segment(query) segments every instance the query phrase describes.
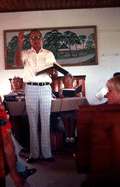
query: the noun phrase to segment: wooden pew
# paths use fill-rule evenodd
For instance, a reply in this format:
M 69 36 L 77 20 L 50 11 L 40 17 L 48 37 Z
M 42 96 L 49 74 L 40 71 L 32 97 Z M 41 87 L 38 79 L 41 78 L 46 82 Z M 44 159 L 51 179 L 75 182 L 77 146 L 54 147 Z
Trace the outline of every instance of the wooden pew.
M 54 92 L 58 92 L 63 88 L 64 88 L 63 80 L 63 76 L 59 76 L 56 78 L 57 77 L 52 77 L 52 86 L 51 84 L 52 88 L 53 93 Z M 86 75 L 77 75 L 72 77 L 74 77 L 74 79 L 73 86 L 75 87 L 79 87 L 78 86 L 82 85 L 82 96 L 85 97 L 85 83 Z M 23 78 L 21 78 L 21 84 L 22 82 L 21 89 L 25 89 L 25 87 L 26 83 L 24 81 L 23 83 Z M 9 79 L 11 86 L 11 90 L 13 90 L 12 79 L 12 78 Z
M 75 88 L 81 85 L 82 85 L 82 96 L 85 97 L 85 83 L 86 75 L 75 75 L 77 76 L 73 76 L 74 80 L 73 85 Z M 59 76 L 56 78 L 52 78 L 52 91 L 54 92 L 58 92 L 63 88 L 64 88 L 63 80 L 63 76 Z
M 81 106 L 80 105 L 79 110 L 76 111 L 77 123 L 78 141 L 76 157 L 76 161 L 77 171 L 80 173 L 86 173 L 87 175 L 87 179 L 83 186 L 90 186 L 90 184 L 93 186 L 109 186 L 120 185 L 120 130 L 120 105 L 100 105 L 98 106 Z
M 52 78 L 52 85 L 51 83 L 52 91 L 54 92 L 58 92 L 63 88 L 64 88 L 63 80 L 63 76 L 58 76 L 57 79 L 54 75 Z M 72 77 L 74 77 L 73 87 L 74 86 L 75 88 L 82 85 L 82 96 L 85 97 L 85 83 L 86 75 L 77 75 Z M 20 118 L 16 116 L 15 118 L 14 116 L 14 120 L 10 115 L 10 120 L 13 127 L 15 127 L 17 128 L 13 128 L 13 133 L 18 134 L 19 134 L 19 130 L 18 126 L 19 128 L 21 124 L 21 122 Z M 53 138 L 51 139 L 55 139 L 56 136 L 56 140 L 58 136 L 58 133 L 62 135 L 60 135 L 61 139 L 61 145 L 63 145 L 63 132 L 53 132 L 51 136 L 52 137 L 55 137 Z M 29 138 L 26 138 L 27 141 L 23 141 L 24 142 L 24 146 L 28 148 L 29 148 Z M 21 89 L 25 89 L 25 83 L 23 82 L 23 78 L 21 78 L 21 81 L 22 85 Z M 11 86 L 11 90 L 13 90 L 12 79 L 12 78 L 9 79 Z M 27 116 L 25 120 L 25 117 L 24 120 L 25 124 L 29 125 L 28 122 Z M 56 148 L 55 143 L 53 144 L 52 142 L 52 146 L 54 150 Z M 15 106 L 16 110 L 15 108 L 16 112 L 18 108 L 21 109 L 21 107 L 17 107 L 17 109 Z M 29 137 L 28 132 L 26 135 L 26 137 Z M 59 146 L 57 147 L 61 149 L 62 146 Z M 19 104 L 22 104 L 20 103 L 16 102 Z M 16 133 L 15 133 L 15 129 L 16 129 Z M 8 107 L 5 108 L 8 109 Z M 25 109 L 21 110 L 24 111 L 24 110 Z M 17 135 L 16 139 L 18 137 Z M 17 140 L 19 141 L 18 138 Z M 16 117 L 16 121 L 15 119 Z M 24 124 L 23 122 L 22 124 Z M 21 139 L 23 140 L 23 138 Z M 86 101 L 85 102 L 86 104 Z M 67 105 L 67 102 L 66 103 Z

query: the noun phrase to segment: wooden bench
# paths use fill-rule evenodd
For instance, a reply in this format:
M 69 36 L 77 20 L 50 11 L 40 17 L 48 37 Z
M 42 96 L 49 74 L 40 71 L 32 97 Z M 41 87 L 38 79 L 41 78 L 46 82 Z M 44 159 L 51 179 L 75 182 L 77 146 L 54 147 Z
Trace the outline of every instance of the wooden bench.
M 82 85 L 82 96 L 85 97 L 85 83 L 86 75 L 78 75 L 74 76 L 73 74 L 74 80 L 73 85 L 75 88 L 81 85 Z M 58 92 L 63 88 L 64 88 L 63 80 L 63 76 L 58 76 L 57 78 L 53 78 L 52 81 L 52 91 L 54 92 Z
M 73 85 L 74 87 L 78 87 L 78 86 L 82 85 L 82 96 L 85 97 L 85 83 L 86 75 L 76 75 L 74 76 L 73 74 L 74 80 Z M 63 76 L 59 76 L 56 78 L 52 78 L 52 86 L 51 84 L 52 88 L 53 93 L 54 92 L 58 92 L 63 88 L 64 88 L 63 80 Z M 25 87 L 26 83 L 24 81 L 23 83 L 23 78 L 21 78 L 21 82 L 22 84 L 21 89 L 25 89 Z M 13 90 L 12 80 L 11 78 L 9 79 L 11 86 L 11 90 Z
M 57 150 L 62 148 L 63 144 L 63 133 L 61 132 L 52 132 L 51 134 L 52 144 L 51 142 L 52 148 L 53 150 Z M 79 87 L 78 86 L 82 85 L 82 96 L 85 97 L 85 80 L 86 76 L 84 75 L 76 75 L 78 76 L 73 76 L 74 78 L 73 86 L 75 87 Z M 56 78 L 52 78 L 52 82 L 51 87 L 52 85 L 52 91 L 54 92 L 58 92 L 64 87 L 63 80 L 63 76 L 60 76 Z M 20 127 L 23 123 L 27 124 L 26 127 L 28 130 L 28 122 L 27 118 L 28 117 L 24 118 L 24 122 L 21 123 L 21 121 L 19 117 L 16 117 L 16 123 L 15 120 L 15 117 L 13 121 L 11 117 L 10 120 L 11 118 L 11 124 L 15 124 L 14 123 L 15 122 L 16 126 L 17 127 L 18 126 Z M 29 140 L 28 136 L 29 138 L 29 133 L 27 130 L 26 134 L 26 138 L 27 136 L 24 146 L 29 147 L 29 141 L 27 140 Z M 24 89 L 25 87 L 25 83 L 24 83 L 22 78 L 21 77 L 22 87 L 21 89 Z M 13 89 L 12 86 L 12 79 L 9 79 L 11 84 L 11 90 Z M 16 134 L 20 133 L 18 131 L 18 129 L 20 128 L 15 128 L 17 129 L 17 133 Z M 60 140 L 61 138 L 61 142 L 60 144 Z M 59 138 L 58 136 L 59 134 Z M 59 143 L 56 143 L 57 142 Z
M 101 186 L 106 184 L 107 187 L 108 187 L 110 183 L 110 187 L 115 181 L 116 187 L 119 182 L 120 185 L 120 105 L 100 105 L 96 106 L 81 106 L 80 105 L 79 110 L 76 111 L 77 119 L 77 123 L 78 143 L 77 148 L 76 159 L 77 171 L 80 173 L 89 173 L 87 182 L 89 187 L 91 182 L 93 187 L 101 182 Z

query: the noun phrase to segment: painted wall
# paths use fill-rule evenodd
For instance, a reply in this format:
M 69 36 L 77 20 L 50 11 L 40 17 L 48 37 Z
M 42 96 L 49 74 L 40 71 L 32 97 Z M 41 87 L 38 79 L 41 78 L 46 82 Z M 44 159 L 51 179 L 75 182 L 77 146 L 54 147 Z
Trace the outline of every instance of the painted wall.
M 95 96 L 95 95 L 106 82 L 110 78 L 111 78 L 114 72 L 120 71 L 120 8 L 107 8 L 103 9 L 84 9 L 64 10 L 44 11 L 40 11 L 12 13 L 0 13 L 0 42 L 1 40 L 0 47 L 0 94 L 2 95 L 10 91 L 10 84 L 8 79 L 16 75 L 23 77 L 24 70 L 4 70 L 4 43 L 3 30 L 13 29 L 38 28 L 74 26 L 83 26 L 96 25 L 97 27 L 98 54 L 98 65 L 90 66 L 77 66 L 65 67 L 68 71 L 74 75 L 86 75 L 86 96 L 90 104 L 97 104 L 101 103 L 105 101 L 104 98 L 100 103 Z

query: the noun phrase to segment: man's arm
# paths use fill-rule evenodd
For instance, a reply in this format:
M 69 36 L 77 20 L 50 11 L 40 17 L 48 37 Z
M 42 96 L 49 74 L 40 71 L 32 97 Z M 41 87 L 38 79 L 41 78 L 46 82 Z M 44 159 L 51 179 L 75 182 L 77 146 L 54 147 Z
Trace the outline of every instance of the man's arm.
M 16 51 L 15 58 L 14 58 L 16 66 L 21 66 L 23 64 L 22 57 L 22 50 L 23 38 L 24 32 L 22 31 L 19 32 L 18 41 L 18 46 Z

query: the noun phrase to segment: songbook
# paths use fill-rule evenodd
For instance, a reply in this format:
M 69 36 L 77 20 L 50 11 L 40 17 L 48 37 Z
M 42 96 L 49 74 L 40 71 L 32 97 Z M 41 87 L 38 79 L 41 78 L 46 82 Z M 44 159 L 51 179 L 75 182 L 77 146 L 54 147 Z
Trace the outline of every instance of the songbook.
M 4 101 L 15 101 L 15 99 L 16 95 L 4 95 Z
M 63 89 L 63 90 L 62 94 L 66 97 L 75 97 L 76 93 L 80 93 L 82 90 L 82 86 L 83 85 L 79 86 L 75 89 L 66 89 L 68 88 Z
M 61 73 L 65 75 L 67 75 L 69 72 L 62 67 L 62 66 L 55 62 L 54 63 L 46 65 L 45 67 L 40 69 L 41 70 L 37 72 L 36 75 L 36 76 L 46 72 L 46 70 L 53 69 L 55 69 Z
M 75 97 L 75 89 L 63 89 L 63 90 L 62 94 L 66 97 Z
M 77 93 L 80 93 L 82 90 L 82 85 L 81 85 L 79 86 L 75 89 L 76 94 Z

